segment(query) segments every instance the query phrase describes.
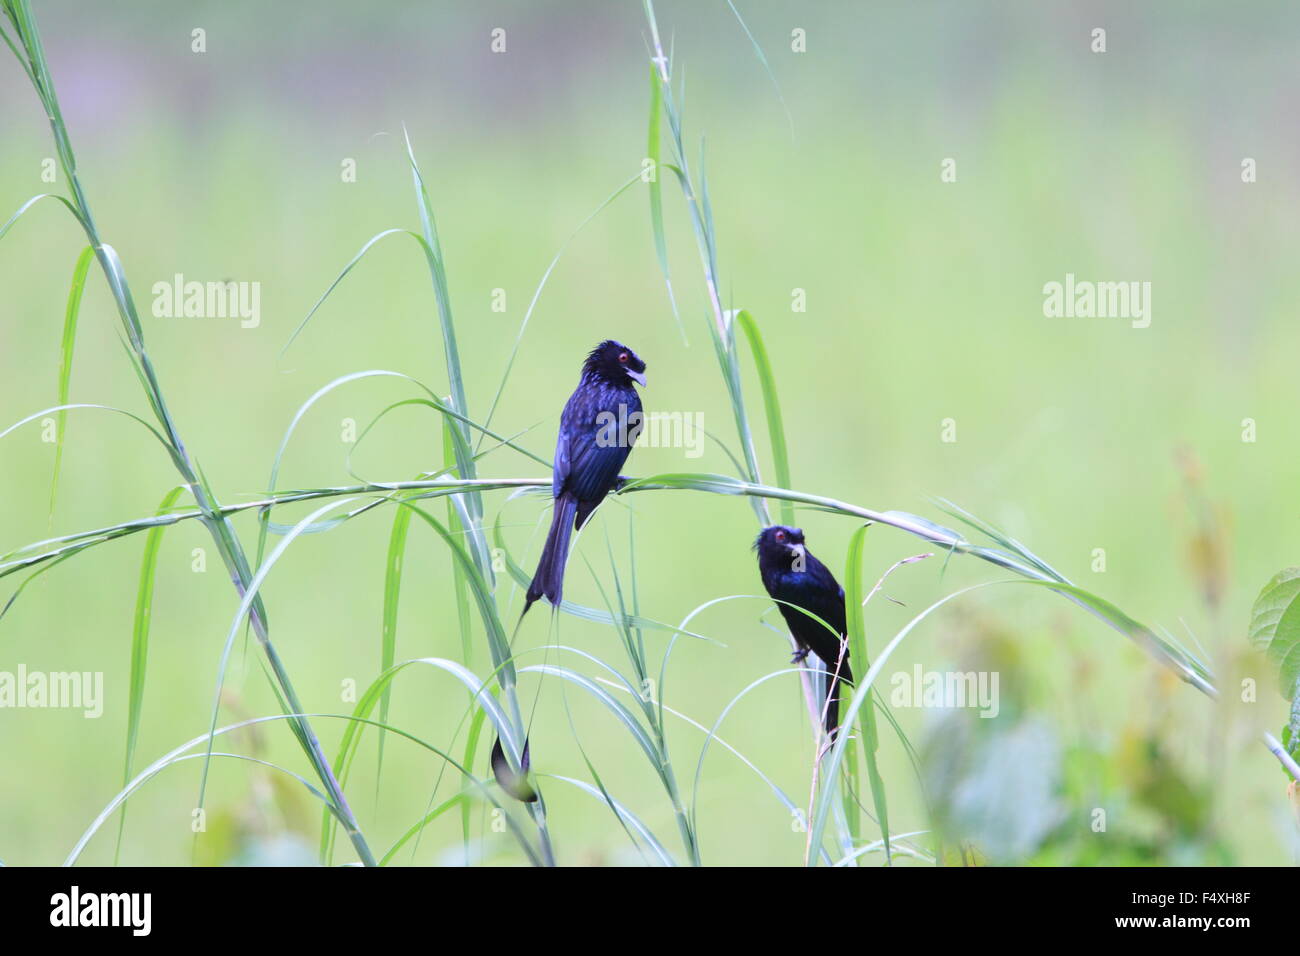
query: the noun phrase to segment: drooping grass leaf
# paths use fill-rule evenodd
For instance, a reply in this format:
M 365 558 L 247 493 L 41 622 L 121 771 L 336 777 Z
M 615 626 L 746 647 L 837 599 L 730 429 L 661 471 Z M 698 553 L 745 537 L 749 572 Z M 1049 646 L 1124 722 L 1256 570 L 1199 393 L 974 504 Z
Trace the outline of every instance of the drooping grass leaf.
M 748 311 L 742 310 L 736 314 L 734 321 L 745 334 L 753 358 L 763 397 L 773 460 L 774 473 L 780 487 L 792 487 L 791 480 L 788 453 L 776 382 L 762 337 L 756 323 Z M 781 524 L 791 527 L 794 523 L 794 511 L 792 502 L 782 499 L 779 503 L 779 519 Z
M 955 598 L 980 588 L 1006 581 L 976 584 L 945 596 L 922 611 L 897 633 L 863 675 L 859 677 L 853 696 L 841 718 L 843 724 L 848 727 L 856 720 L 861 709 L 871 696 L 870 690 L 892 654 L 907 636 L 934 611 Z M 834 803 L 832 790 L 822 792 L 815 802 L 809 826 L 809 847 L 820 849 L 830 809 Z M 823 773 L 827 779 L 834 779 L 845 757 L 845 752 L 851 745 L 850 735 L 840 734 L 824 758 Z M 810 854 L 808 862 L 812 866 L 813 858 Z
M 866 647 L 862 575 L 863 549 L 867 525 L 857 528 L 850 541 L 844 580 L 846 618 L 850 656 L 859 672 L 870 665 Z M 892 862 L 885 783 L 879 771 L 877 759 L 878 735 L 870 688 L 868 688 L 867 702 L 860 712 L 861 741 L 869 783 L 887 862 Z M 852 726 L 846 719 L 842 718 L 843 734 Z M 828 776 L 826 782 L 827 789 L 833 789 L 835 779 Z M 852 787 L 858 789 L 855 778 Z
M 525 312 L 510 352 L 502 378 L 498 385 L 484 422 L 484 429 L 490 426 L 507 383 L 510 377 L 525 332 L 544 288 L 567 248 L 580 232 L 608 206 L 641 179 L 638 173 L 625 182 L 605 199 L 565 240 L 549 263 L 533 293 Z M 480 433 L 478 445 L 481 445 L 484 436 Z
M 310 718 L 332 718 L 345 720 L 349 725 L 358 724 L 377 726 L 379 722 L 350 715 L 297 712 L 248 719 L 211 731 L 205 732 L 169 752 L 138 773 L 100 812 L 83 833 L 63 862 L 63 866 L 71 866 L 75 864 L 92 838 L 121 805 L 143 785 L 163 770 L 177 763 L 180 758 L 206 760 L 212 757 L 227 757 L 232 755 L 210 750 L 212 739 L 249 727 L 276 721 L 304 721 Z M 410 741 L 440 757 L 454 768 L 465 772 L 454 759 L 437 747 L 402 729 L 390 725 L 383 728 L 390 733 Z M 491 802 L 495 802 L 490 791 L 482 781 L 465 774 L 467 782 Z M 304 781 L 311 793 L 326 803 L 328 812 L 337 812 L 331 800 L 309 783 Z M 510 826 L 525 851 L 536 862 L 532 849 L 515 826 Z M 187 755 L 188 751 L 200 745 L 207 747 L 204 753 Z M 340 823 L 349 824 L 345 818 L 339 817 Z
M 123 781 L 124 786 L 129 783 L 142 715 L 147 665 L 149 636 L 152 617 L 152 604 L 158 554 L 165 526 L 158 526 L 149 531 L 146 537 L 137 592 L 137 600 L 134 616 L 128 687 L 128 712 Z M 158 513 L 165 514 L 185 490 L 184 486 L 177 486 L 169 491 L 160 502 Z M 119 821 L 119 830 L 114 859 L 116 865 L 120 852 L 125 820 L 125 806 Z
M 688 344 L 685 329 L 680 316 L 673 288 L 667 252 L 662 203 L 662 188 L 659 172 L 661 157 L 661 130 L 662 101 L 659 73 L 652 64 L 649 72 L 650 78 L 651 98 L 647 147 L 647 157 L 651 164 L 652 177 L 649 182 L 649 200 L 653 239 L 659 266 L 665 282 L 671 308 L 684 344 Z
M 392 668 L 395 660 L 398 612 L 406 543 L 412 512 L 405 508 L 398 508 L 395 513 L 386 554 L 381 634 L 380 663 L 380 673 L 386 672 Z M 384 734 L 382 730 L 378 733 L 376 778 L 375 785 L 378 794 L 382 772 L 384 749 Z M 379 721 L 387 724 L 391 693 L 391 686 L 385 686 L 379 705 Z
M 58 404 L 65 407 L 69 399 L 72 364 L 80 305 L 88 271 L 94 259 L 94 249 L 86 245 L 75 263 L 65 313 L 65 319 L 61 341 L 58 383 Z M 67 412 L 66 407 L 57 414 L 56 427 L 55 457 L 50 491 L 49 516 L 51 528 L 56 505 L 58 482 L 63 451 Z
M 379 863 L 381 867 L 389 864 L 398 851 L 408 842 L 415 837 L 430 823 L 434 821 L 445 812 L 456 807 L 467 808 L 470 804 L 467 791 L 462 791 L 426 813 L 423 817 L 409 828 L 380 859 Z
M 732 0 L 727 0 L 728 5 L 752 46 L 755 54 L 771 81 L 790 127 L 791 137 L 794 138 L 794 121 L 783 94 L 779 83 L 762 48 L 744 20 Z

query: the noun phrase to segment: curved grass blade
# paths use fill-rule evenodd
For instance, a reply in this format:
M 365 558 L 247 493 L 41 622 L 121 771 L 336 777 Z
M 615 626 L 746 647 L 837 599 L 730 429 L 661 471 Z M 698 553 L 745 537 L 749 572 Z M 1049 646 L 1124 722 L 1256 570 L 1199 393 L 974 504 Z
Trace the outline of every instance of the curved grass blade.
M 585 690 L 603 704 L 628 731 L 643 751 L 658 774 L 662 775 L 663 770 L 660 755 L 656 745 L 632 712 L 595 681 L 567 667 L 553 664 L 529 665 L 521 669 L 521 673 L 536 673 L 558 677 L 573 683 Z
M 40 567 L 21 582 L 0 610 L 0 621 L 7 614 L 22 593 L 37 577 L 78 553 L 74 551 L 62 555 Z
M 659 175 L 661 148 L 660 124 L 662 112 L 662 98 L 658 73 L 652 64 L 650 68 L 651 99 L 647 147 L 647 157 L 652 165 L 652 177 L 649 182 L 649 199 L 652 230 L 657 259 L 664 279 L 671 307 L 684 344 L 689 346 L 674 293 L 667 253 L 662 204 L 662 188 Z
M 640 173 L 632 177 L 607 197 L 564 241 L 548 265 L 535 289 L 525 313 L 508 358 L 505 370 L 489 408 L 488 414 L 484 422 L 484 427 L 490 426 L 509 378 L 526 329 L 544 288 L 567 248 L 577 235 L 609 205 L 640 179 Z M 478 445 L 482 442 L 484 436 L 480 435 Z
M 453 409 L 464 417 L 469 415 L 468 405 L 456 338 L 444 260 L 431 200 L 415 156 L 409 134 L 403 126 L 403 134 L 417 200 L 424 242 L 423 249 L 434 290 Z M 483 542 L 481 525 L 483 513 L 481 496 L 475 491 L 465 495 L 470 519 L 467 530 L 474 545 L 475 560 L 480 563 L 479 572 L 490 583 L 494 581 L 490 562 L 483 563 L 486 547 Z M 452 426 L 457 438 L 456 444 L 459 475 L 469 480 L 476 477 L 475 464 L 470 450 L 470 432 L 461 424 Z
M 94 259 L 94 249 L 87 245 L 76 259 L 66 307 L 60 353 L 61 357 L 58 379 L 58 404 L 68 405 L 74 345 L 81 300 L 89 269 Z M 58 413 L 56 424 L 55 458 L 50 490 L 49 517 L 51 528 L 57 499 L 57 491 L 63 451 L 67 412 L 66 408 Z
M 723 646 L 722 642 L 708 636 L 635 614 L 626 614 L 621 622 L 609 611 L 588 607 L 563 599 L 558 610 L 581 619 L 617 627 L 624 626 L 677 633 Z M 501 531 L 499 513 L 494 525 L 494 542 L 508 573 L 520 587 L 527 587 L 531 579 L 510 553 Z
M 841 717 L 843 724 L 849 725 L 858 718 L 859 712 L 870 696 L 870 690 L 891 655 L 908 635 L 935 610 L 952 600 L 975 590 L 996 584 L 1021 583 L 1012 581 L 996 581 L 977 584 L 949 594 L 929 606 L 905 625 L 884 648 L 880 655 L 859 680 L 852 698 L 845 712 Z M 828 816 L 833 803 L 832 792 L 828 790 L 820 795 L 816 802 L 809 830 L 809 846 L 820 848 Z M 838 773 L 851 737 L 841 734 L 836 740 L 824 758 L 826 766 L 825 773 L 827 779 L 833 779 Z M 810 856 L 807 865 L 814 865 Z
M 128 714 L 123 779 L 123 785 L 129 783 L 140 727 L 147 666 L 149 637 L 152 615 L 152 603 L 158 555 L 165 526 L 158 526 L 149 531 L 146 537 L 137 592 L 137 599 L 134 617 L 128 688 Z M 166 513 L 186 489 L 178 485 L 166 494 L 160 503 L 158 513 Z M 125 822 L 125 806 L 119 820 L 118 838 L 114 856 L 114 866 L 118 863 Z
M 457 806 L 465 807 L 469 805 L 468 794 L 462 791 L 428 812 L 407 830 L 380 859 L 379 863 L 381 867 L 388 865 L 401 847 L 419 834 L 427 825 L 435 820 L 445 812 Z
M 735 747 L 721 737 L 716 736 L 712 738 L 721 746 L 731 753 L 756 775 L 767 786 L 786 809 L 792 812 L 798 810 L 798 805 L 755 764 Z M 598 678 L 603 683 L 620 690 L 626 689 L 633 697 L 640 697 L 639 693 L 619 672 L 590 654 L 571 647 L 557 647 L 567 652 L 578 654 L 600 665 L 620 681 L 621 685 L 609 680 Z M 676 717 L 706 735 L 710 732 L 707 727 L 685 714 L 659 701 L 659 711 Z
M 578 788 L 611 807 L 622 823 L 632 828 L 650 847 L 655 853 L 662 865 L 672 867 L 676 865 L 670 854 L 649 828 L 634 814 L 614 798 L 603 791 L 583 781 L 555 774 L 539 774 L 545 777 L 567 783 Z
M 728 5 L 751 44 L 756 56 L 771 80 L 779 101 L 789 124 L 792 141 L 795 135 L 794 122 L 779 83 L 762 48 L 748 27 L 732 0 L 727 0 Z
M 522 749 L 522 742 L 517 735 L 514 725 L 494 696 L 488 692 L 486 683 L 461 664 L 442 658 L 419 658 L 399 663 L 372 682 L 355 705 L 352 716 L 353 720 L 345 729 L 333 767 L 334 772 L 340 781 L 346 781 L 360 744 L 361 734 L 366 725 L 377 723 L 366 719 L 376 706 L 382 694 L 397 675 L 412 665 L 422 664 L 444 671 L 457 679 L 470 693 L 470 704 L 491 720 L 499 736 L 515 753 Z M 329 860 L 332 854 L 334 817 L 327 813 L 322 820 L 321 843 L 322 859 Z M 443 754 L 448 763 L 469 781 L 486 790 L 467 767 Z M 531 859 L 538 862 L 530 843 L 519 834 L 520 839 Z M 495 806 L 505 809 L 502 804 L 489 796 Z
M 209 729 L 208 746 L 210 751 L 215 734 L 221 694 L 230 654 L 237 633 L 259 599 L 261 586 L 279 559 L 306 526 L 314 522 L 324 514 L 349 503 L 352 499 L 344 499 L 320 507 L 306 517 L 288 534 L 277 545 L 259 567 L 241 597 L 241 601 L 228 632 L 221 656 L 212 708 L 212 717 Z M 290 706 L 296 698 L 278 655 L 267 638 L 259 634 L 259 639 L 274 671 L 276 680 L 284 692 L 283 703 Z M 291 721 L 300 744 L 314 763 L 324 758 L 305 720 Z M 209 764 L 205 761 L 201 775 L 197 806 L 203 806 L 209 769 Z M 331 804 L 343 820 L 350 821 L 352 817 L 350 808 L 332 799 Z M 375 861 L 363 840 L 359 845 L 353 840 L 366 865 L 373 865 Z M 327 765 L 316 769 L 322 780 L 334 779 Z M 349 822 L 347 826 L 351 838 L 354 825 Z M 339 800 L 344 799 L 339 788 Z
M 72 213 L 78 224 L 84 226 L 84 222 L 77 208 L 67 199 L 61 195 L 50 193 L 43 193 L 35 196 L 26 201 L 0 228 L 0 238 L 4 237 L 13 226 L 30 208 L 43 199 L 53 199 L 59 202 Z
M 392 235 L 403 234 L 423 243 L 423 238 L 408 229 L 400 228 L 389 228 L 371 237 L 345 266 L 293 331 L 278 354 L 282 358 L 301 332 L 333 291 L 361 260 L 373 246 L 383 239 Z
M 791 487 L 791 481 L 788 452 L 775 378 L 761 334 L 752 316 L 746 310 L 740 310 L 736 315 L 734 321 L 745 334 L 759 379 L 769 431 L 770 442 L 775 476 L 780 487 Z M 790 527 L 794 524 L 793 504 L 786 499 L 779 502 L 780 523 Z
M 137 774 L 130 784 L 116 795 L 84 832 L 63 862 L 63 866 L 73 866 L 90 840 L 119 806 L 144 784 L 191 749 L 202 744 L 210 744 L 211 738 L 251 726 L 278 720 L 299 721 L 316 718 L 331 718 L 377 726 L 376 721 L 340 714 L 295 712 L 247 719 L 211 732 L 206 732 L 175 748 Z M 383 728 L 395 735 L 411 741 L 440 757 L 456 769 L 464 771 L 451 757 L 438 748 L 399 728 L 390 725 Z M 485 784 L 466 773 L 467 779 L 491 802 L 500 807 Z M 530 857 L 535 860 L 535 856 L 519 830 L 512 825 L 513 831 Z M 227 756 L 218 752 L 206 752 L 201 754 L 190 755 L 189 759 L 206 759 L 211 756 Z M 325 800 L 330 810 L 336 809 L 331 801 Z M 339 816 L 339 821 L 346 823 L 346 817 Z
M 717 731 L 733 708 L 752 691 L 772 680 L 787 675 L 795 675 L 814 674 L 819 672 L 807 667 L 785 669 L 769 673 L 753 681 L 732 698 L 724 708 L 707 732 L 697 762 L 690 812 L 693 829 L 697 831 L 698 803 L 701 786 L 704 762 L 711 742 L 716 739 L 721 741 Z M 832 862 L 829 854 L 818 842 L 818 851 L 826 862 Z M 792 809 L 799 809 L 791 801 L 788 806 Z
M 381 635 L 381 673 L 392 669 L 395 659 L 398 608 L 406 543 L 412 512 L 405 508 L 398 508 L 395 513 L 386 556 Z M 375 787 L 378 795 L 382 774 L 385 736 L 381 729 L 378 736 L 378 749 Z M 380 723 L 387 723 L 392 689 L 386 686 L 380 700 Z
M 845 574 L 845 603 L 850 654 L 859 669 L 870 666 L 866 646 L 862 591 L 863 547 L 868 525 L 862 525 L 856 530 L 850 541 Z M 868 779 L 887 863 L 892 863 L 889 832 L 886 789 L 877 764 L 878 736 L 874 707 L 869 696 L 867 704 L 860 712 L 861 739 Z M 829 790 L 833 790 L 835 778 L 827 776 Z M 859 791 L 855 776 L 852 790 Z M 846 722 L 843 726 L 853 726 Z
M 0 440 L 20 427 L 44 416 L 76 409 L 95 409 L 108 411 L 123 415 L 148 429 L 153 436 L 170 452 L 171 447 L 164 436 L 152 425 L 142 418 L 126 410 L 112 406 L 92 403 L 72 403 L 58 405 L 46 408 L 27 416 L 0 432 Z

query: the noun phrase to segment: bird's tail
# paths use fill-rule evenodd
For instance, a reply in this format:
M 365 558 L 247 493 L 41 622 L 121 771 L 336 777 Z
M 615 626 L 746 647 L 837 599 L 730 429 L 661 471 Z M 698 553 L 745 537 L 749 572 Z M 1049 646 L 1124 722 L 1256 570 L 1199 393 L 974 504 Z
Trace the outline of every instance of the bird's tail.
M 826 662 L 828 687 L 825 709 L 825 726 L 828 738 L 833 738 L 839 726 L 839 715 L 841 699 L 844 694 L 844 688 L 853 684 L 854 680 L 846 649 L 838 662 Z
M 555 500 L 552 522 L 536 572 L 527 592 L 524 614 L 539 597 L 545 596 L 553 606 L 558 606 L 561 600 L 564 574 L 570 537 L 578 504 L 576 499 L 570 495 L 565 494 Z

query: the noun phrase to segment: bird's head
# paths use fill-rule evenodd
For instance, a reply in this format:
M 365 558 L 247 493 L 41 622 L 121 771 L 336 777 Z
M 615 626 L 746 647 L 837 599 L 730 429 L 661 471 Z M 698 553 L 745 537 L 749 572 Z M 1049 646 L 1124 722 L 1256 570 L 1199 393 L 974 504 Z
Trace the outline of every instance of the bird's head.
M 584 376 L 593 376 L 615 386 L 626 386 L 629 379 L 638 383 L 644 387 L 646 383 L 645 371 L 646 363 L 628 347 L 615 340 L 610 339 L 602 342 L 593 349 L 584 363 L 583 372 Z
M 779 525 L 774 525 L 764 529 L 755 541 L 754 548 L 758 553 L 760 564 L 785 569 L 792 567 L 796 559 L 803 560 L 807 554 L 802 529 Z

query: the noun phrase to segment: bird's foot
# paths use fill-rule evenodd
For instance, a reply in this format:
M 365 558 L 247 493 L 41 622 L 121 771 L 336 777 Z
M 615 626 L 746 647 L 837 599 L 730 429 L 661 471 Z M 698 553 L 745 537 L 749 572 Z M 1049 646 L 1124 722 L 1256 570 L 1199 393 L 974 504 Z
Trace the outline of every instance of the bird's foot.
M 615 478 L 614 487 L 615 492 L 621 491 L 623 487 L 634 479 L 627 476 L 620 475 Z
M 810 648 L 803 648 L 794 652 L 791 659 L 791 664 L 803 664 L 810 652 Z

